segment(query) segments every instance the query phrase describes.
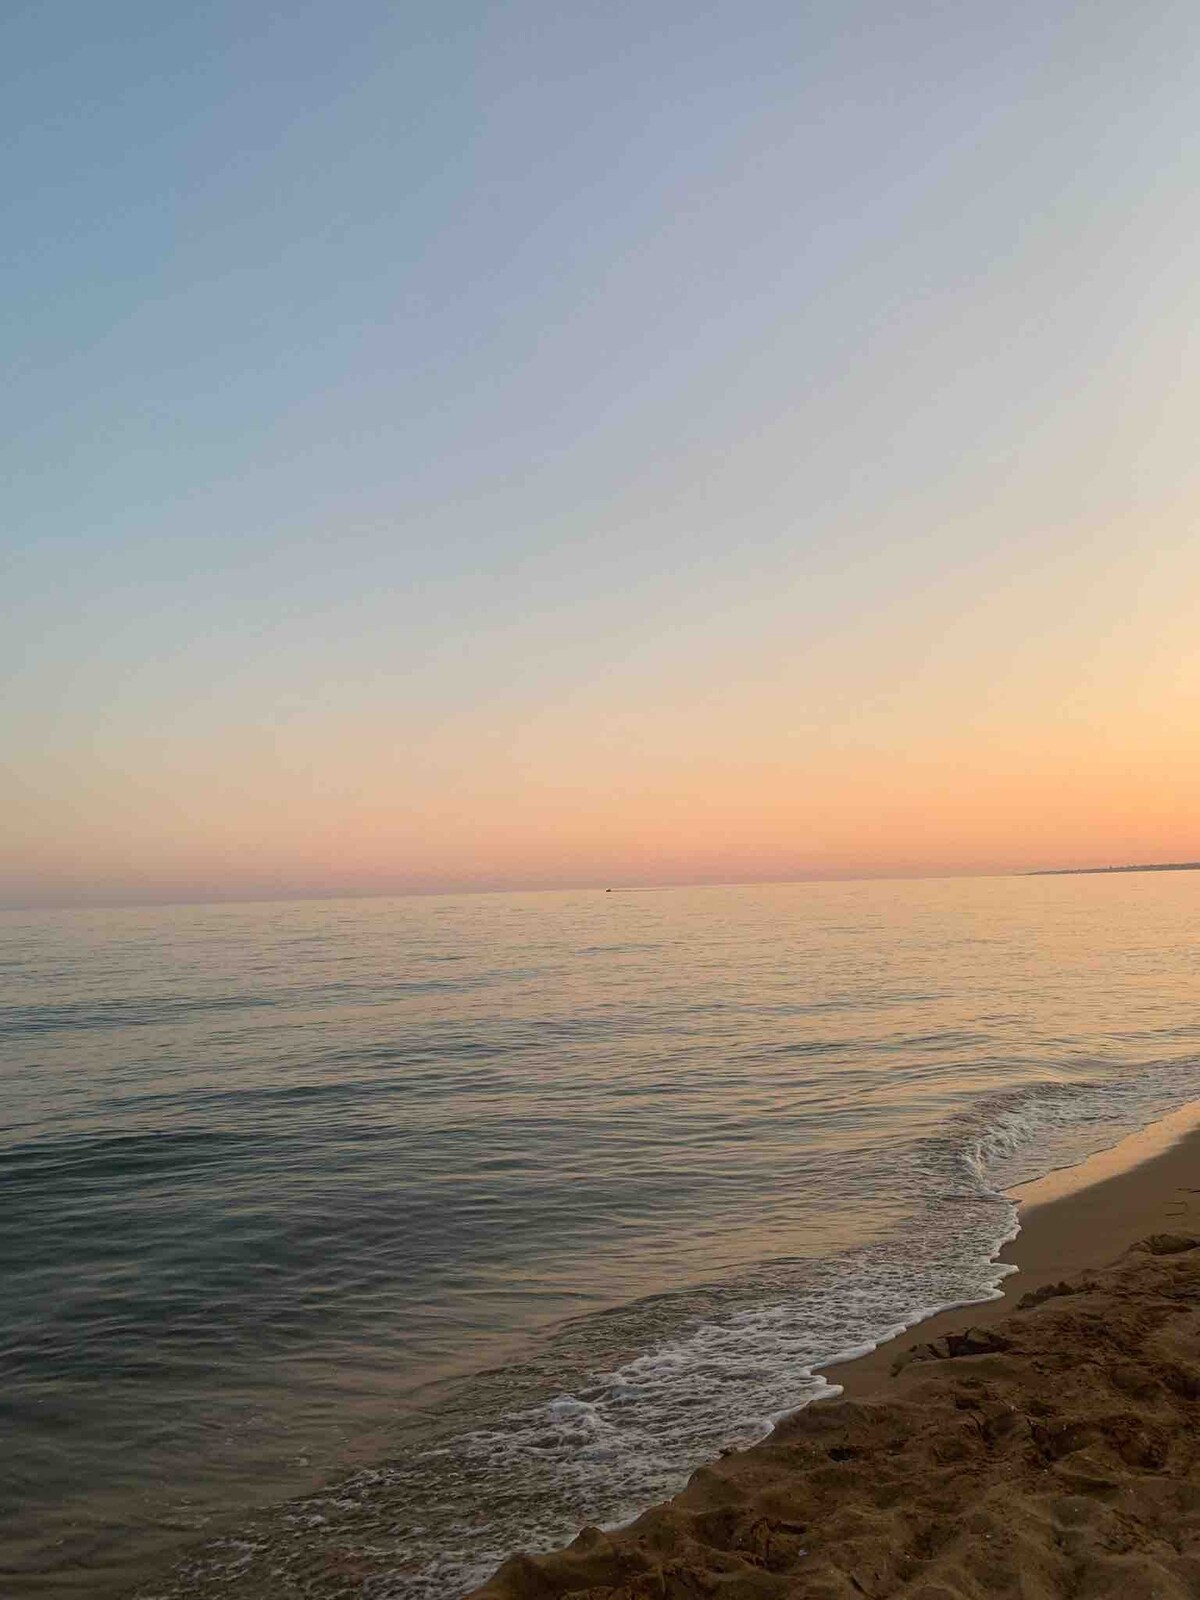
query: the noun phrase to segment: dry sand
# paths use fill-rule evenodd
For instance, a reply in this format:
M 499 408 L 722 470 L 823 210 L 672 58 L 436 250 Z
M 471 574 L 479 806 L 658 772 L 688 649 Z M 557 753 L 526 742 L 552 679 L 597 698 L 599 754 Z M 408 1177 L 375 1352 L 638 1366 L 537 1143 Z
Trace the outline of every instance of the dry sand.
M 986 1597 L 1079 1600 L 1196 1600 L 1200 1595 L 1200 1131 L 1192 1108 L 1090 1163 L 1022 1191 L 1022 1233 L 1002 1254 L 1018 1267 L 996 1302 L 936 1316 L 900 1340 L 829 1374 L 845 1387 L 845 1398 L 818 1403 L 784 1421 L 766 1442 L 698 1470 L 680 1495 L 614 1533 L 586 1529 L 568 1549 L 548 1555 L 511 1557 L 474 1600 L 700 1600 L 760 1600 L 785 1596 L 803 1600 L 982 1600 Z

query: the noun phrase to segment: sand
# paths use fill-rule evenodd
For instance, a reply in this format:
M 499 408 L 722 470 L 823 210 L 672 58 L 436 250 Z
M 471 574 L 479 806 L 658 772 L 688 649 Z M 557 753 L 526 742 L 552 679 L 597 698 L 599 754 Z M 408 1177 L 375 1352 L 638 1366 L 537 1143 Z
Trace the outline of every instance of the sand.
M 699 1600 L 759 1600 L 785 1596 L 805 1600 L 981 1600 L 985 1597 L 1079 1600 L 1196 1600 L 1200 1595 L 1200 1130 L 1192 1107 L 1095 1161 L 1022 1190 L 1022 1233 L 1001 1255 L 1017 1267 L 999 1300 L 937 1316 L 894 1343 L 828 1374 L 846 1393 L 796 1413 L 761 1444 L 699 1469 L 681 1494 L 612 1534 L 589 1528 L 564 1552 L 510 1558 L 472 1600 Z

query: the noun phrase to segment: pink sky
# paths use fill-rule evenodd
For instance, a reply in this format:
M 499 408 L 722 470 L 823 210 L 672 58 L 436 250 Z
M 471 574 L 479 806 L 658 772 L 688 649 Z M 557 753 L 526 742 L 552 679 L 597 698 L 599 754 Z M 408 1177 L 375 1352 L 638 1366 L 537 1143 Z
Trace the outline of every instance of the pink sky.
M 49 13 L 23 15 L 5 112 L 24 129 L 14 234 L 28 240 L 10 295 L 14 366 L 7 425 L 0 904 L 1014 870 L 1200 857 L 1200 537 L 1200 232 L 1195 225 L 1200 18 L 1193 8 L 1019 4 L 880 19 L 878 6 L 764 6 L 751 29 L 732 7 L 466 8 L 415 28 L 405 8 L 374 7 L 360 35 L 332 11 L 245 29 L 243 8 L 164 9 L 131 40 L 102 27 L 67 50 Z

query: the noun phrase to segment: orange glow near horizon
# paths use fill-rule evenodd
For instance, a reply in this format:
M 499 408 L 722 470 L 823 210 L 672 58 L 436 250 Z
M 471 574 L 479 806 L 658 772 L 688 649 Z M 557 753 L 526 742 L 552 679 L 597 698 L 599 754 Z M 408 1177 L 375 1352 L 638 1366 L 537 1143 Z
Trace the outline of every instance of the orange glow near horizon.
M 0 810 L 0 905 L 984 872 L 1200 858 L 1199 538 L 1200 293 L 1193 16 L 1069 8 L 1016 29 L 1000 10 L 877 21 L 851 9 L 776 7 L 751 31 L 732 15 L 686 7 L 662 26 L 640 8 L 533 29 L 505 11 L 479 37 L 387 15 L 388 52 L 339 33 L 351 76 L 325 104 L 326 52 L 266 85 L 239 46 L 214 74 L 180 72 L 188 114 L 141 131 L 115 114 L 87 186 L 76 161 L 98 135 L 86 98 L 71 92 L 29 185 L 31 254 L 11 320 L 30 387 L 15 418 Z M 131 103 L 157 82 L 106 34 L 96 41 Z M 176 241 L 157 201 L 173 162 L 196 182 L 179 188 Z M 78 248 L 83 236 L 111 241 L 106 270 Z M 315 93 L 331 120 L 309 141 Z M 433 77 L 405 75 L 426 48 Z
M 26 854 L 31 883 L 44 899 L 222 898 L 265 893 L 371 893 L 507 887 L 973 873 L 1195 858 L 1200 797 L 1200 754 L 1181 762 L 1171 742 L 1115 745 L 1108 733 L 1070 736 L 1055 728 L 1038 744 L 973 735 L 950 745 L 783 755 L 723 764 L 715 751 L 680 762 L 559 766 L 553 773 L 463 772 L 456 787 L 406 791 L 394 773 L 342 763 L 339 782 L 324 792 L 262 760 L 225 786 L 161 782 L 155 789 L 118 782 L 67 818 L 28 818 L 52 837 Z

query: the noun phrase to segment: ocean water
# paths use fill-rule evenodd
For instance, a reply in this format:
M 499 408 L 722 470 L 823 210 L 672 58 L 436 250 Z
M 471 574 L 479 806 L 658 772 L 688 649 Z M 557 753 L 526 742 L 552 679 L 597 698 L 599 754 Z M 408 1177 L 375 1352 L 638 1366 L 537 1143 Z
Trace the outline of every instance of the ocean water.
M 356 1550 L 384 1556 L 392 1574 L 374 1600 L 452 1600 L 513 1547 L 558 1543 L 584 1522 L 616 1522 L 679 1486 L 698 1463 L 828 1389 L 830 1360 L 883 1339 L 938 1306 L 990 1295 L 1000 1276 L 990 1258 L 1015 1224 L 1004 1186 L 1082 1157 L 1200 1094 L 1200 874 L 769 886 L 3 914 L 0 919 L 0 1589 L 14 1596 L 256 1594 L 259 1573 L 303 1574 L 309 1593 L 345 1593 Z

